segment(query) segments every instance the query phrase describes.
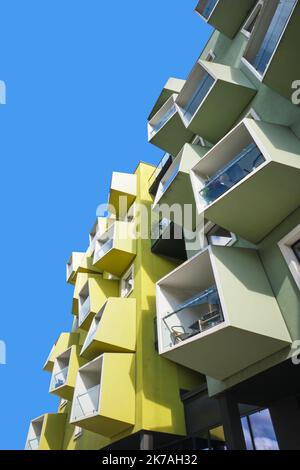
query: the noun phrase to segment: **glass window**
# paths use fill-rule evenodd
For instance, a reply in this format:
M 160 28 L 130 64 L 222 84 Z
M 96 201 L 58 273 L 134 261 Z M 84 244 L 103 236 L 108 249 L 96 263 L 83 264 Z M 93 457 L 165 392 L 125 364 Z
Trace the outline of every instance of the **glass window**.
M 279 449 L 270 414 L 268 409 L 264 410 L 260 411 L 243 418 L 242 417 L 242 421 L 243 429 L 247 447 L 248 450 L 279 450 Z

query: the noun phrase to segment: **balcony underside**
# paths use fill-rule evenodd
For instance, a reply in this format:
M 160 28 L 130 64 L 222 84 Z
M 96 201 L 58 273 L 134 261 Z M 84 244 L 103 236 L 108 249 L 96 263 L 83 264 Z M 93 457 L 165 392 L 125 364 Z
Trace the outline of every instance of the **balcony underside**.
M 219 199 L 205 210 L 205 217 L 209 220 L 237 234 L 243 238 L 257 244 L 260 241 L 299 206 L 300 198 L 300 170 L 292 167 L 274 162 L 271 162 L 247 180 L 243 181 Z
M 77 420 L 75 424 L 75 421 L 73 424 L 77 425 L 89 431 L 102 435 L 106 437 L 112 437 L 133 427 L 133 426 L 125 422 L 119 421 L 103 416 L 98 415 L 81 420 Z
M 127 252 L 116 248 L 112 248 L 111 250 L 95 263 L 95 266 L 102 272 L 106 271 L 114 275 L 119 277 L 123 274 L 133 261 L 135 257 L 134 253 Z
M 229 377 L 251 365 L 279 351 L 288 346 L 288 343 L 278 339 L 257 334 L 231 326 L 218 326 L 199 339 L 195 339 L 189 342 L 184 342 L 179 346 L 161 355 L 179 364 L 219 380 L 223 380 Z
M 161 237 L 156 240 L 152 242 L 151 251 L 155 254 L 164 256 L 183 261 L 187 260 L 187 256 L 185 248 L 185 242 L 184 238 L 180 239 L 164 239 Z
M 148 141 L 152 144 L 160 148 L 166 152 L 172 155 L 177 155 L 180 151 L 185 143 L 189 143 L 193 136 L 192 132 L 186 129 L 178 113 L 177 113 Z
M 74 391 L 74 386 L 71 386 L 67 384 L 64 385 L 55 389 L 52 389 L 50 393 L 59 397 L 63 399 L 70 400 L 68 401 L 72 400 L 73 395 Z

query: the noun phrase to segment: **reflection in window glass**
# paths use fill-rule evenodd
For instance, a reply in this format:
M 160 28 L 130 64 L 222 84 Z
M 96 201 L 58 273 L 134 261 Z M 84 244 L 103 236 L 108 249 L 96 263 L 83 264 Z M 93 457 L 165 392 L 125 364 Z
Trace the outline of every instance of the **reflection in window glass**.
M 269 411 L 268 409 L 249 415 L 249 419 L 245 418 L 242 419 L 244 434 L 247 446 L 247 449 L 251 450 L 251 449 L 255 448 L 255 450 L 279 450 L 277 441 L 273 426 L 270 415 Z
M 249 425 L 249 418 L 247 417 L 243 417 L 241 421 L 242 421 L 242 424 L 245 441 L 247 450 L 255 450 L 254 445 L 253 439 L 251 433 L 251 429 Z

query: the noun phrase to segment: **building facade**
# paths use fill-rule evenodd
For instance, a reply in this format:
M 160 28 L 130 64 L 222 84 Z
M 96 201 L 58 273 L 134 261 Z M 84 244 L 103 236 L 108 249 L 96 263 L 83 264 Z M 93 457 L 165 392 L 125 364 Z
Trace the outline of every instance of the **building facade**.
M 200 19 L 215 27 L 212 35 L 186 80 L 170 78 L 161 92 L 148 118 L 148 141 L 165 152 L 158 167 L 141 162 L 133 174 L 113 173 L 110 191 L 108 217 L 98 217 L 89 235 L 87 252 L 73 253 L 67 265 L 67 279 L 74 289 L 72 310 L 74 320 L 71 332 L 62 333 L 53 347 L 43 369 L 51 373 L 50 391 L 61 398 L 58 414 L 46 414 L 31 421 L 26 445 L 26 449 L 221 449 L 300 448 L 300 179 L 300 111 L 297 91 L 300 74 L 297 48 L 300 43 L 300 4 L 298 0 L 202 0 L 195 6 Z

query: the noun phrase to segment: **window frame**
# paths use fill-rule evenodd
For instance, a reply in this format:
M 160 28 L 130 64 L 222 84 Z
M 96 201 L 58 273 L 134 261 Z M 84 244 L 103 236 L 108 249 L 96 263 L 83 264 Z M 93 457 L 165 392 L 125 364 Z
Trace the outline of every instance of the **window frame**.
M 128 298 L 131 293 L 133 292 L 134 288 L 134 265 L 133 263 L 121 278 L 120 283 L 120 297 L 123 298 Z M 127 292 L 125 294 L 125 281 L 131 276 L 132 278 L 132 284 L 131 289 Z
M 249 39 L 252 35 L 254 33 L 255 29 L 257 23 L 255 22 L 254 26 L 251 32 L 250 33 L 247 29 L 252 22 L 255 17 L 256 17 L 256 21 L 257 21 L 264 5 L 264 4 L 263 0 L 259 0 L 254 7 L 243 25 L 241 29 L 241 33 Z M 257 12 L 258 10 L 258 14 L 257 16 Z
M 300 223 L 292 230 L 287 234 L 278 242 L 278 246 L 291 273 L 299 290 L 300 290 L 300 262 L 293 248 L 296 242 L 298 242 L 300 238 Z

